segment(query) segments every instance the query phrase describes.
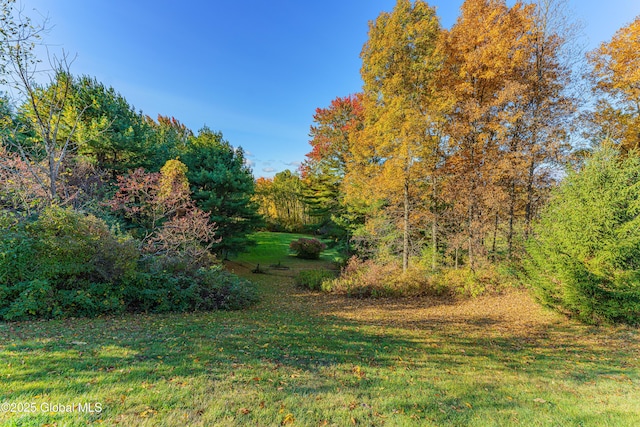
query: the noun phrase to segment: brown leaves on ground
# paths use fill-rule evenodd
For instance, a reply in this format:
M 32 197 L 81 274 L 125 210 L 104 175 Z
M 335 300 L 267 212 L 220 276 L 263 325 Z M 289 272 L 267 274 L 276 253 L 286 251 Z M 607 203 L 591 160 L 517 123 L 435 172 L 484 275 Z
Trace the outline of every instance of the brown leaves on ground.
M 525 290 L 514 290 L 503 294 L 487 296 L 464 300 L 454 300 L 434 298 L 388 299 L 363 300 L 329 296 L 325 296 L 324 301 L 316 307 L 323 309 L 324 314 L 367 324 L 413 329 L 431 329 L 443 326 L 479 330 L 491 329 L 496 330 L 505 329 L 513 333 L 519 331 L 526 336 L 532 328 L 536 329 L 563 321 L 559 316 L 544 309 L 537 304 Z
M 349 298 L 341 295 L 312 292 L 292 286 L 292 278 L 280 277 L 275 281 L 271 275 L 255 276 L 235 263 L 236 273 L 252 279 L 268 282 L 269 286 L 264 288 L 263 303 L 283 311 L 303 313 L 307 316 L 322 318 L 336 318 L 337 324 L 341 321 L 379 328 L 380 333 L 401 329 L 412 331 L 419 337 L 426 337 L 435 334 L 474 340 L 487 340 L 489 346 L 495 340 L 507 338 L 517 347 L 528 346 L 550 349 L 562 348 L 566 351 L 581 348 L 639 348 L 637 329 L 623 326 L 611 327 L 600 327 L 585 325 L 544 308 L 534 300 L 527 289 L 509 289 L 502 294 L 465 299 L 430 297 L 365 299 Z M 437 340 L 431 344 L 439 345 Z

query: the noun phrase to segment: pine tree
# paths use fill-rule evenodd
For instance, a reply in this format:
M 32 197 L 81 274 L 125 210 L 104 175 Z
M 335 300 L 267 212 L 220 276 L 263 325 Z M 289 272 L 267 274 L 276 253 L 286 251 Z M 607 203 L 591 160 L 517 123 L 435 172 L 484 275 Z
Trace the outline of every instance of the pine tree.
M 216 235 L 222 240 L 213 245 L 213 250 L 225 258 L 231 253 L 238 253 L 251 244 L 248 234 L 261 224 L 261 219 L 257 212 L 257 206 L 252 200 L 254 189 L 254 181 L 250 168 L 246 165 L 244 154 L 241 148 L 233 148 L 220 134 L 205 127 L 196 136 L 190 139 L 182 158 L 188 168 L 187 177 L 193 193 L 193 198 L 200 208 L 211 215 L 209 219 L 217 225 Z

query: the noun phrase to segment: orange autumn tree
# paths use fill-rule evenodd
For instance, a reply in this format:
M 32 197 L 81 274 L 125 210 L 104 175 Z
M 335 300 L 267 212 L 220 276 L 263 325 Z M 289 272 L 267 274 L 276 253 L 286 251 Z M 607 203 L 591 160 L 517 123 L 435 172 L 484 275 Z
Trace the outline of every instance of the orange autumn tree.
M 569 80 L 569 70 L 559 61 L 564 39 L 550 21 L 552 2 L 543 0 L 538 5 L 518 3 L 509 8 L 504 0 L 466 0 L 462 7 L 459 19 L 446 36 L 445 49 L 446 58 L 443 87 L 455 101 L 448 123 L 448 151 L 446 192 L 452 212 L 458 224 L 450 238 L 459 247 L 464 239 L 469 263 L 472 269 L 478 259 L 486 257 L 488 241 L 495 257 L 497 236 L 501 223 L 506 222 L 504 233 L 507 241 L 507 253 L 511 256 L 516 223 L 520 218 L 530 223 L 539 195 L 537 189 L 549 187 L 548 166 L 561 150 L 566 136 L 566 118 L 572 113 L 572 101 L 562 92 Z
M 351 147 L 356 133 L 362 129 L 363 123 L 363 117 L 362 94 L 358 94 L 335 98 L 327 108 L 317 108 L 313 118 L 314 123 L 310 129 L 310 143 L 312 150 L 306 155 L 306 159 L 300 168 L 301 176 L 304 182 L 304 200 L 310 206 L 312 214 L 317 217 L 323 222 L 327 220 L 340 221 L 340 217 L 344 212 L 344 205 L 342 187 L 348 162 L 351 156 Z
M 416 208 L 424 203 L 429 193 L 424 187 L 437 162 L 440 140 L 433 130 L 442 109 L 436 86 L 436 75 L 443 61 L 437 46 L 441 29 L 434 9 L 423 1 L 399 0 L 391 13 L 381 13 L 375 22 L 370 22 L 369 37 L 362 51 L 364 126 L 352 148 L 352 155 L 347 180 L 347 197 L 353 203 L 368 203 L 379 208 L 377 219 L 388 218 L 402 234 L 400 248 L 403 271 L 409 266 L 410 243 L 413 225 L 420 222 L 424 211 Z
M 587 57 L 592 69 L 589 76 L 595 95 L 599 96 L 595 110 L 589 116 L 596 143 L 606 139 L 619 146 L 623 153 L 640 146 L 640 57 L 638 53 L 640 49 L 640 16 L 635 18 L 633 22 L 617 31 L 610 41 L 602 43 L 600 47 L 589 53 Z
M 445 67 L 449 90 L 456 103 L 449 122 L 450 148 L 452 154 L 447 165 L 450 178 L 447 183 L 452 206 L 460 220 L 464 219 L 464 226 L 459 231 L 466 235 L 469 263 L 473 269 L 476 258 L 485 251 L 483 242 L 490 223 L 487 219 L 495 217 L 498 206 L 504 203 L 506 196 L 497 183 L 501 171 L 497 170 L 501 153 L 501 143 L 506 137 L 509 127 L 517 118 L 518 111 L 510 111 L 514 98 L 525 89 L 518 78 L 519 70 L 525 67 L 527 56 L 527 31 L 531 28 L 523 17 L 524 7 L 519 3 L 510 10 L 502 0 L 468 0 L 462 5 L 461 15 L 447 35 L 445 46 L 447 61 Z

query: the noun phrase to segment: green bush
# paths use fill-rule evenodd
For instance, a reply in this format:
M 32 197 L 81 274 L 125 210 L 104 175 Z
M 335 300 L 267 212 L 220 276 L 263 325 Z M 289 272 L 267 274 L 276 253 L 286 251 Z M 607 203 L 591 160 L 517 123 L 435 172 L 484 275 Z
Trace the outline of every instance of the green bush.
M 56 301 L 54 291 L 50 283 L 46 280 L 40 280 L 36 279 L 34 280 L 19 282 L 9 286 L 5 284 L 0 284 L 0 317 L 4 320 L 18 320 L 36 317 L 54 317 L 60 310 Z
M 223 270 L 211 269 L 206 269 L 199 272 L 197 276 L 198 282 L 198 286 L 193 298 L 192 309 L 199 310 L 210 310 L 214 309 L 237 310 L 245 308 L 259 301 L 256 287 L 253 283 Z
M 336 278 L 336 273 L 326 270 L 304 270 L 299 273 L 296 278 L 296 284 L 301 287 L 316 291 L 322 290 L 323 283 L 332 280 Z
M 300 239 L 290 242 L 290 249 L 295 252 L 297 257 L 305 259 L 319 259 L 321 252 L 326 249 L 326 245 L 322 242 L 317 239 L 300 238 Z
M 640 215 L 640 158 L 633 152 L 623 158 L 611 148 L 602 148 L 593 154 L 580 172 L 569 171 L 567 178 L 557 189 L 535 228 L 534 236 L 527 246 L 529 258 L 524 265 L 539 302 L 588 323 L 617 322 L 636 324 L 640 322 Z
M 44 210 L 36 220 L 25 224 L 24 230 L 33 244 L 31 257 L 35 257 L 38 265 L 35 278 L 44 278 L 51 279 L 59 283 L 66 282 L 73 288 L 79 279 L 95 282 L 115 283 L 135 270 L 138 257 L 137 244 L 129 237 L 116 235 L 110 231 L 105 222 L 92 215 L 58 207 L 51 207 Z
M 121 311 L 122 301 L 117 292 L 116 284 L 136 269 L 138 252 L 135 242 L 130 238 L 113 234 L 103 221 L 93 216 L 55 206 L 47 208 L 36 218 L 16 220 L 0 231 L 0 318 L 8 320 L 70 316 L 86 316 Z
M 213 268 L 199 270 L 192 275 L 181 274 L 174 275 L 163 272 L 150 273 L 146 272 L 140 272 L 127 280 L 124 287 L 124 303 L 128 310 L 159 313 L 174 311 L 199 311 L 220 309 L 227 310 L 236 310 L 248 307 L 258 301 L 255 285 L 248 281 L 225 271 Z
M 44 210 L 37 218 L 3 221 L 4 228 L 0 229 L 0 319 L 7 320 L 89 316 L 126 311 L 157 312 L 243 308 L 257 301 L 256 288 L 249 282 L 216 268 L 170 271 L 158 269 L 163 263 L 151 263 L 147 267 L 142 263 L 137 243 L 132 238 L 112 233 L 104 222 L 91 215 L 58 207 L 51 207 Z
M 189 308 L 189 295 L 194 292 L 197 283 L 193 277 L 183 275 L 177 276 L 162 272 L 153 272 L 139 271 L 134 274 L 123 281 L 123 300 L 126 310 L 133 312 L 143 312 L 160 313 L 174 311 L 187 311 Z

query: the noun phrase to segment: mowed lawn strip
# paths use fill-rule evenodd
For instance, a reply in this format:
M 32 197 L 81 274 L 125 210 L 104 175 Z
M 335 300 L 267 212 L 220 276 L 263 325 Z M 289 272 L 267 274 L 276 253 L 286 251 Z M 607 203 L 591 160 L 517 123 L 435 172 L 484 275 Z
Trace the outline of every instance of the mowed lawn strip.
M 21 426 L 102 424 L 134 426 L 357 425 L 403 426 L 456 425 L 491 426 L 519 425 L 528 426 L 640 426 L 640 347 L 637 327 L 590 327 L 571 322 L 538 307 L 524 291 L 516 290 L 500 295 L 459 302 L 423 299 L 357 300 L 296 289 L 290 277 L 271 274 L 254 274 L 243 264 L 257 262 L 286 264 L 297 269 L 330 267 L 332 259 L 326 257 L 314 262 L 288 257 L 286 240 L 300 236 L 261 232 L 257 237 L 264 243 L 228 266 L 258 284 L 262 300 L 257 306 L 241 312 L 147 315 L 9 323 L 0 323 L 0 402 L 37 404 L 34 413 L 0 412 L 0 425 Z M 101 413 L 45 411 L 40 408 L 100 402 Z

